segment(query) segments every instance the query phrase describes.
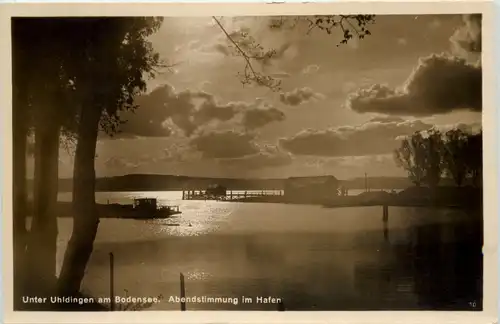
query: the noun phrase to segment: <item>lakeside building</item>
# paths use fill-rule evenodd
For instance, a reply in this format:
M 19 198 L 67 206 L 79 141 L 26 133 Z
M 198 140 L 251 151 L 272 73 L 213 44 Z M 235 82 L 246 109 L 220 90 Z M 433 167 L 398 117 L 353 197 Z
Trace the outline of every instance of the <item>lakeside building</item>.
M 205 192 L 206 195 L 212 197 L 225 197 L 227 194 L 227 189 L 226 187 L 219 184 L 211 184 L 213 185 L 209 185 Z
M 331 198 L 339 195 L 340 181 L 335 177 L 331 175 L 326 176 L 306 177 L 291 177 L 285 180 L 284 196 L 289 201 L 319 201 Z

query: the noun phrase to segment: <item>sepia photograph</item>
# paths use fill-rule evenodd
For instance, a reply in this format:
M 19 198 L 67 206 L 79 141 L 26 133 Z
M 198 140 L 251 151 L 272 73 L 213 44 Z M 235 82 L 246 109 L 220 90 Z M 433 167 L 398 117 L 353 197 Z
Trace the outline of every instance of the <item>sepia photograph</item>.
M 318 11 L 322 15 L 294 14 L 178 16 L 159 11 L 150 16 L 14 16 L 10 18 L 12 103 L 12 225 L 12 265 L 12 303 L 15 312 L 180 311 L 484 311 L 484 229 L 483 150 L 483 16 L 480 10 L 456 14 L 365 14 Z

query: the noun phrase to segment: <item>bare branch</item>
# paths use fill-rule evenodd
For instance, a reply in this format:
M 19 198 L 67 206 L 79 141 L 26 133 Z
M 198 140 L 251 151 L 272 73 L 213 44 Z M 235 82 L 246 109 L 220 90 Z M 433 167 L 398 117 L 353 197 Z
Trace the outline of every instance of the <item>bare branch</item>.
M 324 31 L 328 34 L 332 34 L 333 30 L 337 27 L 342 33 L 343 37 L 337 46 L 348 43 L 355 35 L 358 39 L 362 39 L 366 36 L 371 34 L 366 26 L 374 22 L 375 15 L 317 15 L 313 16 L 303 16 L 290 18 L 285 16 L 273 17 L 268 25 L 271 30 L 288 29 L 292 29 L 299 25 L 300 22 L 307 22 L 307 28 L 306 35 L 317 29 Z M 245 66 L 242 73 L 238 73 L 243 84 L 248 84 L 253 83 L 270 88 L 271 90 L 276 91 L 280 89 L 281 81 L 270 76 L 263 75 L 254 68 L 252 61 L 258 62 L 264 65 L 268 64 L 271 59 L 275 58 L 277 51 L 273 49 L 266 51 L 246 32 L 242 32 L 238 35 L 243 39 L 238 40 L 231 34 L 227 31 L 219 19 L 212 15 L 212 17 L 216 24 L 221 30 L 236 52 L 236 56 L 241 56 L 245 62 Z
M 156 73 L 164 73 L 156 68 L 161 68 L 165 69 L 169 72 L 171 73 L 175 73 L 176 72 L 172 69 L 175 67 L 181 64 L 183 62 L 179 62 L 167 64 L 162 62 L 163 63 L 158 63 L 157 66 L 152 70 Z
M 213 19 L 219 27 L 226 37 L 233 45 L 239 54 L 245 61 L 245 66 L 243 75 L 239 74 L 242 78 L 241 82 L 244 84 L 256 83 L 258 85 L 264 86 L 269 88 L 274 91 L 280 90 L 281 80 L 276 80 L 271 77 L 263 75 L 255 70 L 252 64 L 251 59 L 253 59 L 257 61 L 271 58 L 274 55 L 275 51 L 270 51 L 266 53 L 259 55 L 255 54 L 251 55 L 244 51 L 241 47 L 226 30 L 220 21 L 220 20 L 213 16 Z M 254 49 L 262 47 L 258 44 L 254 45 Z

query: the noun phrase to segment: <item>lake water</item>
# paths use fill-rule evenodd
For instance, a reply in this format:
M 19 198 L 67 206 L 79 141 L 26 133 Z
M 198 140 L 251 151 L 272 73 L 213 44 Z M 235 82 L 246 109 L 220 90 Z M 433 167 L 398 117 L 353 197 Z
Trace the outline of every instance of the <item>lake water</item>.
M 156 197 L 162 205 L 180 205 L 181 214 L 169 219 L 148 221 L 113 219 L 102 219 L 83 286 L 84 290 L 99 298 L 109 296 L 109 253 L 113 252 L 115 259 L 115 293 L 122 296 L 126 289 L 131 296 L 163 296 L 167 299 L 149 309 L 156 310 L 179 310 L 179 304 L 167 301 L 170 296 L 180 296 L 179 274 L 183 273 L 185 277 L 186 296 L 233 297 L 240 300 L 238 304 L 187 303 L 187 309 L 214 310 L 276 310 L 276 305 L 251 303 L 241 304 L 242 297 L 274 296 L 282 299 L 287 310 L 423 309 L 470 309 L 473 301 L 477 311 L 481 309 L 482 258 L 479 229 L 471 225 L 471 219 L 478 219 L 477 215 L 456 210 L 390 207 L 388 224 L 382 223 L 382 207 L 343 208 L 329 209 L 321 206 L 207 201 L 183 201 L 181 192 L 101 192 L 96 194 L 99 203 L 130 203 L 135 197 Z M 60 264 L 71 232 L 72 219 L 60 218 L 58 260 Z M 68 201 L 72 196 L 68 193 L 61 193 L 59 199 Z

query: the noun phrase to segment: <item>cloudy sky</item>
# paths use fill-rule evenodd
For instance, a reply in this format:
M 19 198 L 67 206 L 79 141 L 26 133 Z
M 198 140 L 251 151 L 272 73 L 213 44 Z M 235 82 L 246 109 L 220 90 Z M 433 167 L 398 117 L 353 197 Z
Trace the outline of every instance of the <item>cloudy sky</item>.
M 362 176 L 366 172 L 372 176 L 400 176 L 405 174 L 393 164 L 392 153 L 402 136 L 435 126 L 445 129 L 459 124 L 464 127 L 477 127 L 481 121 L 481 25 L 478 16 L 444 15 L 409 16 L 377 16 L 374 24 L 369 26 L 371 35 L 362 40 L 353 40 L 346 45 L 337 46 L 341 39 L 338 31 L 330 35 L 317 29 L 308 34 L 304 24 L 292 29 L 269 30 L 268 18 L 221 18 L 220 22 L 231 35 L 247 33 L 266 49 L 275 48 L 274 58 L 253 64 L 258 71 L 281 80 L 281 90 L 273 91 L 265 87 L 242 85 L 238 73 L 244 72 L 245 62 L 241 56 L 233 56 L 226 36 L 212 18 L 166 18 L 160 31 L 150 39 L 163 60 L 176 64 L 171 72 L 166 71 L 149 82 L 149 92 L 136 100 L 140 107 L 134 114 L 123 115 L 128 120 L 120 135 L 112 139 L 103 137 L 99 142 L 96 170 L 98 177 L 138 173 L 176 174 L 199 176 L 256 177 L 279 177 L 332 174 L 342 179 Z M 61 153 L 61 177 L 71 177 L 72 159 L 67 153 Z

